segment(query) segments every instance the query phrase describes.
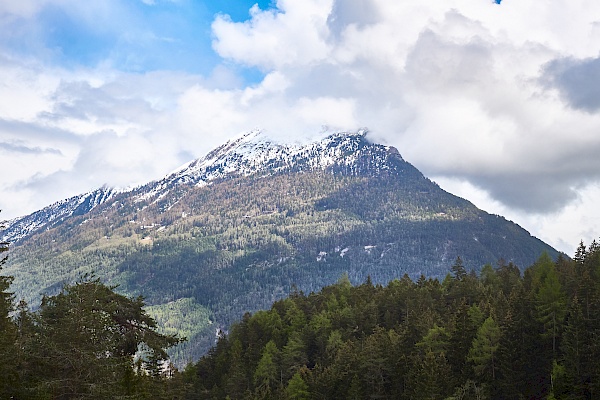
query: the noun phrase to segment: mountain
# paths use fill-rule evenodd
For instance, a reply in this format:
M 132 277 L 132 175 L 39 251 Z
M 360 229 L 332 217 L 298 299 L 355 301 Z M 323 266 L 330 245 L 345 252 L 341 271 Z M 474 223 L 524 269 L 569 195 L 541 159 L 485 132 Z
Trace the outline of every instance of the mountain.
M 366 131 L 336 133 L 308 143 L 291 145 L 275 141 L 259 130 L 250 132 L 230 141 L 201 158 L 187 164 L 162 179 L 130 190 L 118 191 L 105 188 L 55 204 L 29 216 L 10 221 L 2 237 L 15 241 L 6 272 L 16 277 L 13 286 L 17 296 L 37 305 L 42 293 L 53 294 L 64 284 L 93 273 L 127 295 L 144 295 L 151 311 L 165 329 L 184 333 L 191 340 L 174 355 L 180 362 L 195 358 L 212 344 L 215 336 L 245 312 L 263 308 L 294 290 L 316 291 L 347 273 L 353 284 L 362 282 L 369 277 L 377 284 L 408 274 L 413 280 L 421 276 L 443 277 L 459 255 L 467 269 L 480 269 L 485 263 L 512 262 L 525 269 L 545 251 L 554 258 L 558 253 L 514 223 L 477 209 L 474 205 L 441 189 L 405 160 L 395 148 L 369 142 Z
M 65 219 L 75 216 L 84 215 L 100 204 L 110 199 L 117 192 L 114 188 L 103 187 L 93 191 L 64 200 L 55 203 L 29 215 L 12 219 L 4 222 L 5 228 L 2 232 L 2 240 L 16 244 L 35 234 L 48 230 L 62 223 Z

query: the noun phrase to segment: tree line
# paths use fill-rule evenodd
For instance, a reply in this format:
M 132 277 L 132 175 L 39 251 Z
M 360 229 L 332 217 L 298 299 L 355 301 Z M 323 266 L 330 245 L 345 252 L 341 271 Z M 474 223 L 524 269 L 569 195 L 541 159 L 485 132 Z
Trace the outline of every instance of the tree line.
M 600 396 L 600 284 L 600 246 L 595 241 L 588 247 L 580 245 L 573 260 L 561 256 L 554 262 L 546 253 L 522 273 L 515 265 L 501 261 L 495 268 L 486 264 L 479 274 L 467 271 L 459 258 L 443 281 L 421 277 L 415 281 L 406 276 L 390 282 L 387 286 L 375 285 L 369 280 L 358 286 L 352 286 L 346 276 L 337 283 L 309 296 L 299 292 L 273 304 L 270 310 L 245 315 L 211 351 L 196 364 L 188 367 L 188 399 L 537 399 L 592 399 Z

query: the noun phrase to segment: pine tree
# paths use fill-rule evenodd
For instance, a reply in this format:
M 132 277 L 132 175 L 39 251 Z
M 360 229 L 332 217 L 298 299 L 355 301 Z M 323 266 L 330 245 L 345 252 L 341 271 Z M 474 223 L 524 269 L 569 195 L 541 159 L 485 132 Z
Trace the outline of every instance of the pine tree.
M 494 381 L 496 376 L 497 364 L 497 358 L 496 354 L 501 336 L 501 331 L 494 319 L 490 315 L 479 328 L 468 355 L 468 360 L 472 362 L 475 374 L 480 378 L 482 382 L 487 383 Z
M 0 333 L 9 328 L 10 322 L 9 315 L 13 308 L 13 293 L 9 292 L 8 290 L 13 281 L 13 277 L 9 276 L 0 275 Z M 8 256 L 3 254 L 8 251 L 9 246 L 9 242 L 0 242 L 0 271 L 2 270 L 2 266 L 8 261 Z M 4 228 L 0 225 L 0 229 Z
M 519 339 L 519 330 L 518 321 L 515 321 L 513 314 L 513 309 L 506 314 L 503 326 L 503 332 L 498 346 L 497 359 L 498 370 L 497 375 L 496 384 L 492 389 L 493 398 L 504 399 L 510 400 L 519 398 L 525 379 L 522 369 L 524 367 L 523 362 L 524 355 L 522 354 Z
M 285 391 L 287 399 L 292 400 L 306 400 L 310 399 L 310 395 L 308 386 L 301 376 L 300 372 L 296 372 L 290 380 L 287 387 Z
M 242 345 L 240 339 L 232 339 L 228 354 L 229 356 L 229 370 L 227 374 L 226 387 L 227 394 L 233 398 L 242 398 L 245 391 L 249 389 L 249 383 L 246 374 L 246 363 L 245 363 Z
M 563 355 L 565 370 L 565 385 L 570 393 L 585 398 L 586 392 L 589 393 L 588 385 L 591 378 L 591 364 L 597 361 L 590 358 L 589 349 L 590 335 L 579 300 L 576 296 L 571 303 L 565 325 L 564 339 L 561 344 L 561 348 Z
M 268 397 L 276 388 L 281 376 L 281 372 L 278 363 L 280 355 L 280 352 L 273 340 L 270 340 L 265 346 L 263 350 L 262 355 L 254 373 L 254 383 L 257 393 L 264 397 Z
M 24 344 L 27 350 L 24 355 L 33 382 L 27 382 L 37 395 L 42 397 L 49 393 L 60 398 L 78 398 L 92 395 L 99 399 L 107 399 L 131 392 L 135 381 L 127 378 L 133 371 L 139 374 L 156 373 L 167 356 L 165 349 L 180 342 L 178 338 L 157 333 L 154 320 L 147 315 L 143 308 L 144 304 L 141 298 L 131 299 L 116 293 L 109 287 L 96 280 L 90 280 L 67 286 L 58 295 L 44 297 L 40 309 L 34 316 L 35 321 L 34 332 Z M 141 355 L 136 372 L 132 360 L 140 348 L 145 350 Z
M 553 266 L 552 266 L 541 283 L 541 286 L 536 295 L 536 303 L 537 317 L 543 324 L 546 331 L 546 336 L 552 337 L 552 345 L 553 355 L 556 359 L 557 343 L 557 339 L 559 335 L 563 320 L 566 313 L 566 297 L 563 293 L 557 275 Z
M 284 380 L 288 380 L 292 376 L 302 367 L 306 366 L 308 362 L 308 357 L 306 353 L 306 346 L 299 333 L 294 331 L 290 337 L 287 343 L 282 350 L 281 355 L 281 360 Z
M 509 310 L 502 324 L 502 333 L 499 344 L 497 357 L 499 370 L 497 376 L 497 384 L 494 385 L 497 398 L 507 399 L 532 398 L 543 398 L 548 392 L 550 385 L 550 378 L 552 363 L 551 348 L 546 345 L 548 341 L 542 339 L 543 326 L 535 316 L 534 300 L 524 285 L 517 290 L 513 292 L 509 299 Z
M 480 316 L 481 312 L 477 306 L 470 307 L 463 301 L 459 306 L 458 310 L 453 316 L 452 327 L 449 334 L 447 355 L 448 361 L 452 371 L 452 382 L 453 386 L 460 386 L 472 376 L 472 369 L 467 361 L 467 357 L 477 330 L 482 321 Z
M 363 399 L 361 384 L 360 380 L 357 374 L 354 374 L 346 396 L 346 399 L 351 400 L 359 400 Z
M 452 265 L 451 270 L 453 274 L 455 280 L 462 281 L 467 275 L 467 273 L 462 260 L 459 256 L 456 259 L 454 264 Z
M 16 354 L 17 350 L 15 345 L 16 333 L 16 327 L 10 317 L 13 307 L 13 293 L 8 291 L 13 280 L 11 276 L 0 275 L 0 373 L 0 398 L 9 398 L 14 394 L 14 390 L 18 385 L 18 378 L 16 366 Z M 3 265 L 7 262 L 8 257 L 3 254 L 8 251 L 9 244 L 3 241 L 0 245 L 0 273 Z M 0 225 L 0 229 L 4 228 Z
M 374 332 L 363 341 L 363 346 L 360 357 L 361 374 L 365 385 L 365 390 L 374 397 L 385 397 L 390 382 L 392 366 L 388 357 L 389 351 L 392 347 L 391 340 L 392 336 L 382 328 L 376 328 Z
M 449 383 L 447 379 L 450 373 L 450 368 L 444 353 L 436 354 L 431 351 L 426 351 L 424 355 L 418 355 L 414 358 L 412 367 L 408 376 L 407 389 L 410 399 L 419 400 L 440 400 L 446 398 L 450 393 Z
M 580 243 L 577 249 L 573 259 L 576 263 L 576 264 L 583 265 L 585 259 L 587 254 L 587 250 L 585 245 L 584 245 L 583 241 L 580 241 Z

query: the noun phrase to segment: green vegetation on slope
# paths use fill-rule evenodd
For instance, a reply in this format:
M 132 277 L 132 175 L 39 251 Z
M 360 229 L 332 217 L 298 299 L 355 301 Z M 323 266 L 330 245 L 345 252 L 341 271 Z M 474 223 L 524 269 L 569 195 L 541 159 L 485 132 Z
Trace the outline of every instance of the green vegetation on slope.
M 150 306 L 164 306 L 180 299 L 193 299 L 187 314 L 196 315 L 196 305 L 206 308 L 215 326 L 226 327 L 246 312 L 268 307 L 272 302 L 285 296 L 295 287 L 307 292 L 320 290 L 346 272 L 353 283 L 363 282 L 369 275 L 375 283 L 387 282 L 406 273 L 414 280 L 420 275 L 441 276 L 459 254 L 470 269 L 504 258 L 521 266 L 530 265 L 544 250 L 556 257 L 555 251 L 517 226 L 499 217 L 484 213 L 466 201 L 445 192 L 405 162 L 402 172 L 364 175 L 347 175 L 325 171 L 231 178 L 203 187 L 179 185 L 160 198 L 141 196 L 145 189 L 117 196 L 88 214 L 67 219 L 54 229 L 36 235 L 14 249 L 7 272 L 15 277 L 13 288 L 18 297 L 26 299 L 30 304 L 38 304 L 42 294 L 53 295 L 60 291 L 64 283 L 72 283 L 86 274 L 94 273 L 121 293 L 132 296 L 143 295 Z M 180 365 L 203 354 L 214 341 L 214 329 L 200 327 L 177 356 L 176 363 Z M 206 324 L 206 316 L 198 314 L 197 325 Z
M 216 330 L 213 323 L 210 319 L 210 311 L 198 304 L 191 298 L 183 298 L 169 303 L 145 307 L 144 309 L 148 314 L 156 323 L 158 332 L 165 335 L 175 335 L 186 339 L 186 341 L 177 346 L 169 354 L 172 359 L 193 362 L 191 358 L 185 359 L 186 355 L 190 355 L 187 348 L 190 342 L 197 343 L 203 340 L 207 342 L 202 344 L 209 348 L 214 342 L 210 341 L 211 333 L 214 334 Z
M 336 284 L 308 296 L 298 292 L 273 304 L 270 310 L 246 315 L 210 353 L 187 370 L 190 386 L 187 399 L 440 399 L 591 399 L 600 396 L 599 338 L 600 332 L 600 247 L 595 242 L 587 249 L 582 245 L 573 261 L 561 257 L 555 263 L 544 253 L 523 275 L 513 264 L 502 264 L 495 268 L 487 264 L 478 275 L 467 272 L 459 258 L 443 281 L 421 277 L 415 282 L 407 276 L 390 282 L 387 286 L 374 285 L 370 280 L 354 288 L 345 276 Z

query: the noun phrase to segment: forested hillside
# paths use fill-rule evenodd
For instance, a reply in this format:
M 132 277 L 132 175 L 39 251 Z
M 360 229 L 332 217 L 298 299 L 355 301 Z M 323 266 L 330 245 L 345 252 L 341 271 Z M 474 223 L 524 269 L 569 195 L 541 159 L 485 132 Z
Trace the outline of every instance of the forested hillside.
M 166 358 L 164 350 L 181 340 L 175 336 L 159 334 L 154 320 L 143 310 L 143 300 L 123 297 L 95 278 L 64 287 L 56 296 L 45 296 L 38 310 L 32 312 L 24 302 L 15 305 L 9 291 L 11 277 L 0 278 L 1 307 L 0 354 L 0 398 L 33 399 L 191 399 L 421 399 L 426 400 L 477 399 L 595 399 L 600 393 L 599 341 L 600 329 L 600 246 L 594 242 L 587 248 L 581 244 L 573 260 L 560 257 L 554 262 L 545 253 L 522 274 L 513 264 L 485 265 L 479 274 L 466 270 L 458 258 L 443 280 L 421 277 L 414 281 L 406 275 L 383 286 L 368 280 L 354 287 L 345 274 L 335 284 L 309 294 L 296 291 L 267 310 L 245 315 L 201 360 L 178 372 Z
M 55 296 L 44 296 L 36 311 L 32 312 L 26 302 L 22 300 L 15 304 L 14 296 L 10 289 L 13 277 L 2 274 L 0 278 L 0 384 L 0 399 L 85 399 L 150 398 L 158 394 L 169 392 L 168 397 L 177 391 L 170 386 L 175 371 L 165 350 L 185 340 L 174 335 L 165 335 L 158 332 L 156 322 L 145 312 L 143 298 L 131 299 L 114 292 L 113 288 L 102 283 L 96 278 L 89 277 L 72 285 L 66 285 Z M 5 254 L 9 248 L 9 243 L 3 241 L 0 245 L 0 273 L 8 258 Z
M 415 281 L 405 276 L 386 285 L 375 285 L 369 280 L 354 288 L 344 275 L 336 284 L 307 295 L 297 292 L 273 305 L 271 310 L 245 316 L 209 354 L 191 368 L 195 376 L 190 381 L 189 399 L 550 399 L 592 399 L 600 397 L 600 319 L 600 248 L 594 241 L 587 250 L 582 244 L 573 261 L 560 257 L 555 263 L 545 254 L 522 274 L 513 264 L 485 265 L 479 275 L 467 272 L 459 259 L 442 281 L 422 276 Z
M 558 253 L 514 223 L 479 210 L 474 205 L 441 189 L 400 156 L 396 149 L 368 142 L 363 133 L 335 135 L 303 147 L 289 147 L 247 137 L 227 144 L 164 179 L 121 193 L 106 189 L 61 203 L 35 215 L 55 219 L 45 226 L 33 216 L 15 223 L 7 232 L 16 235 L 20 223 L 27 227 L 12 246 L 10 263 L 4 267 L 15 279 L 12 287 L 17 297 L 36 307 L 43 294 L 52 295 L 91 272 L 125 296 L 145 296 L 149 314 L 165 325 L 165 332 L 178 332 L 189 340 L 171 352 L 178 366 L 202 356 L 214 343 L 216 331 L 226 328 L 246 312 L 264 309 L 296 288 L 309 293 L 335 282 L 344 272 L 355 285 L 370 276 L 373 282 L 384 284 L 407 273 L 412 280 L 422 275 L 441 278 L 457 256 L 461 256 L 466 268 L 478 270 L 482 265 L 503 259 L 522 268 L 530 264 L 545 251 L 555 260 Z M 37 230 L 31 228 L 34 220 L 43 225 Z

